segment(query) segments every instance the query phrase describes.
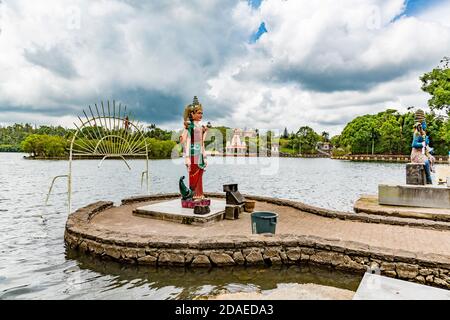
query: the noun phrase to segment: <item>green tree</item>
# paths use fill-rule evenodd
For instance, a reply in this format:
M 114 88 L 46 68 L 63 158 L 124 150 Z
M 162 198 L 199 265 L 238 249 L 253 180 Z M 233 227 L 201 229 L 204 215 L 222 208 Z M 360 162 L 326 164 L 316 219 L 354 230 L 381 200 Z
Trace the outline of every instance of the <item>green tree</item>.
M 366 115 L 358 117 L 348 123 L 341 134 L 339 141 L 339 146 L 344 149 L 354 154 L 370 153 L 369 151 L 375 154 L 390 154 L 394 153 L 408 155 L 411 151 L 411 144 L 413 132 L 414 118 L 414 112 L 409 112 L 402 114 L 393 109 L 387 109 L 386 111 L 373 115 Z M 426 113 L 427 129 L 427 133 L 430 138 L 430 144 L 435 150 L 436 154 L 446 154 L 448 144 L 445 139 L 446 134 L 445 129 L 445 122 L 442 117 L 437 116 L 434 112 Z
M 157 126 L 153 124 L 149 126 L 148 127 L 149 130 L 146 132 L 146 136 L 150 138 L 154 138 L 158 140 L 171 140 L 172 136 L 172 132 L 171 131 L 167 131 L 156 127 Z
M 329 133 L 325 131 L 324 130 L 321 134 L 321 138 L 323 142 L 329 142 Z
M 316 145 L 319 140 L 320 140 L 320 136 L 310 127 L 308 126 L 304 126 L 298 129 L 296 136 L 297 136 L 297 142 L 299 146 L 300 153 L 310 153 L 310 154 L 315 152 Z
M 349 150 L 352 154 L 358 154 L 369 153 L 374 137 L 378 130 L 378 123 L 376 115 L 363 115 L 365 116 L 360 116 L 354 119 L 349 123 L 346 126 L 342 132 L 340 138 L 340 146 L 345 148 Z
M 340 140 L 341 136 L 340 135 L 336 135 L 332 137 L 331 136 L 330 142 L 332 146 L 336 148 L 340 147 Z
M 13 124 L 15 125 L 4 127 L 0 127 L 0 144 L 5 144 L 12 145 L 15 149 L 20 150 L 20 144 L 28 135 L 32 133 L 30 130 L 31 125 Z
M 36 134 L 32 134 L 27 137 L 21 144 L 21 149 L 25 152 L 29 153 L 30 155 L 35 157 L 38 156 L 43 156 L 44 154 L 44 143 L 45 137 L 44 135 Z
M 62 157 L 66 155 L 67 153 L 68 142 L 65 138 L 58 136 L 44 136 L 43 142 L 43 146 L 44 150 L 43 151 L 45 157 Z
M 392 154 L 395 149 L 398 154 L 401 140 L 401 127 L 396 118 L 396 117 L 392 115 L 387 115 L 381 125 L 379 130 L 381 143 L 381 147 L 383 147 L 383 153 L 387 153 Z
M 0 152 L 17 152 L 21 149 L 16 146 L 9 144 L 0 144 Z
M 29 135 L 21 144 L 22 151 L 29 153 L 32 157 L 62 157 L 67 155 L 68 141 L 63 137 L 38 134 Z
M 229 127 L 221 126 L 215 126 L 217 127 L 213 127 L 209 128 L 207 135 L 207 138 L 205 142 L 205 145 L 211 143 L 211 137 L 215 135 L 216 138 L 221 136 L 222 138 L 222 142 L 221 140 L 222 146 L 222 150 L 225 151 L 226 149 L 226 142 L 231 140 L 233 132 L 232 131 Z M 220 143 L 220 141 L 215 141 L 214 144 L 217 144 L 216 145 Z M 218 131 L 221 133 L 219 134 L 215 134 L 214 131 Z
M 443 153 L 440 154 L 445 154 L 445 152 L 449 152 L 450 150 L 450 118 L 447 119 L 447 120 L 443 125 L 440 130 L 440 135 L 445 143 L 446 149 Z
M 146 138 L 147 142 L 149 151 L 149 157 L 152 158 L 159 159 L 170 158 L 173 148 L 178 144 L 174 141 L 168 140 L 161 141 L 154 138 Z
M 424 74 L 420 79 L 422 82 L 422 90 L 428 93 L 432 96 L 428 101 L 429 106 L 433 110 L 444 110 L 448 114 L 450 114 L 450 71 L 449 67 L 450 57 L 444 57 L 441 61 L 441 65 L 434 69 L 430 72 Z
M 438 116 L 433 112 L 426 114 L 427 129 L 426 132 L 430 140 L 430 146 L 433 147 L 436 154 L 446 155 L 448 151 L 449 147 L 445 139 L 446 135 L 445 130 L 442 129 L 446 127 L 446 121 L 442 117 Z

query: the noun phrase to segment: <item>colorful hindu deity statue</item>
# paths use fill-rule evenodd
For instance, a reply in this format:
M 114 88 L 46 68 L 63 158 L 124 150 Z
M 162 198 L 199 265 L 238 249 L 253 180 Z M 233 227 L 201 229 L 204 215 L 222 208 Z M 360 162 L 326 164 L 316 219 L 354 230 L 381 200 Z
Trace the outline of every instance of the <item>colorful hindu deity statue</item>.
M 419 163 L 424 164 L 426 176 L 427 184 L 432 184 L 431 172 L 434 161 L 434 157 L 432 155 L 433 149 L 429 147 L 429 138 L 426 133 L 427 126 L 424 113 L 422 110 L 418 110 L 415 114 L 415 120 L 413 138 L 412 144 L 411 159 L 411 163 Z
M 180 138 L 180 143 L 183 144 L 185 164 L 187 168 L 189 176 L 189 189 L 185 186 L 183 181 L 184 177 L 180 178 L 180 192 L 182 196 L 182 203 L 183 207 L 193 208 L 197 205 L 210 205 L 210 200 L 205 198 L 203 190 L 203 174 L 207 165 L 207 160 L 204 143 L 208 128 L 202 125 L 201 121 L 203 116 L 203 107 L 199 102 L 197 97 L 195 96 L 192 104 L 186 106 L 184 113 L 184 128 Z

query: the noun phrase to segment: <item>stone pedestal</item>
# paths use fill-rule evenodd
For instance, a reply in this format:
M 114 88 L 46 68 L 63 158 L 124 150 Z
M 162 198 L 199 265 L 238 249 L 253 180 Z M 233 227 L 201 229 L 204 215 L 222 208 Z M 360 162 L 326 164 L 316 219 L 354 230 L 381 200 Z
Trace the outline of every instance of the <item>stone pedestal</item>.
M 134 215 L 155 219 L 164 220 L 186 224 L 200 225 L 222 220 L 226 203 L 222 200 L 215 200 L 210 202 L 209 212 L 202 214 L 195 214 L 194 209 L 184 208 L 180 207 L 180 199 L 175 199 L 152 204 L 136 208 L 133 212 Z
M 406 165 L 406 184 L 411 185 L 426 185 L 426 178 L 425 167 L 423 164 L 413 163 L 409 163 L 407 164 Z
M 244 205 L 229 205 L 227 204 L 225 208 L 224 219 L 233 220 L 239 219 L 239 215 L 244 211 Z
M 450 188 L 443 186 L 434 186 L 430 185 L 426 186 L 400 185 L 379 185 L 378 202 L 382 205 L 389 205 L 402 206 L 415 207 L 438 208 L 450 209 Z

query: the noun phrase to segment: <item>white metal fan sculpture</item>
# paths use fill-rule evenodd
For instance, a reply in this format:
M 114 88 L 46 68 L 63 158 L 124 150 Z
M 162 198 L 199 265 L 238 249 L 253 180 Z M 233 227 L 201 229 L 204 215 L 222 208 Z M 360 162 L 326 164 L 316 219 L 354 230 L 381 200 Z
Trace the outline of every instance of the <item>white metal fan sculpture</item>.
M 145 169 L 141 175 L 141 187 L 145 174 L 147 189 L 147 193 L 149 193 L 149 178 L 148 169 L 149 165 L 148 152 L 148 146 L 143 131 L 143 126 L 138 122 L 135 124 L 130 113 L 127 114 L 126 106 L 119 104 L 117 108 L 114 100 L 111 106 L 108 100 L 106 105 L 102 102 L 98 105 L 94 104 L 95 110 L 94 114 L 93 108 L 89 105 L 89 115 L 83 110 L 85 120 L 78 117 L 80 124 L 73 123 L 77 130 L 73 137 L 70 145 L 69 164 L 69 174 L 57 176 L 53 178 L 46 200 L 47 204 L 52 188 L 56 179 L 63 177 L 68 178 L 68 212 L 71 213 L 72 169 L 72 161 L 76 159 L 89 158 L 102 158 L 97 167 L 100 167 L 105 159 L 110 158 L 117 158 L 123 160 L 130 171 L 131 168 L 125 158 L 145 158 Z

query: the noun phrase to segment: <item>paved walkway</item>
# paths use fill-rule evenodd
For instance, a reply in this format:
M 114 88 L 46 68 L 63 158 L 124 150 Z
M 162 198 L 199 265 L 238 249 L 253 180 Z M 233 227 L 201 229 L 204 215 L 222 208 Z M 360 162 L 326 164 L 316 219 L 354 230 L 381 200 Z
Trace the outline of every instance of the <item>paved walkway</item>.
M 316 236 L 328 239 L 334 239 L 346 241 L 353 241 L 373 246 L 405 251 L 440 254 L 450 256 L 450 231 L 437 231 L 433 230 L 391 225 L 356 222 L 327 218 L 308 213 L 289 207 L 275 205 L 262 202 L 258 202 L 255 210 L 277 212 L 279 216 L 276 232 L 278 234 L 292 234 Z M 95 216 L 91 222 L 96 227 L 103 230 L 111 230 L 140 235 L 194 236 L 198 238 L 217 236 L 236 235 L 251 235 L 251 223 L 250 214 L 244 212 L 239 220 L 225 220 L 206 226 L 198 226 L 186 225 L 165 221 L 133 216 L 132 209 L 155 202 L 142 202 L 109 209 Z

